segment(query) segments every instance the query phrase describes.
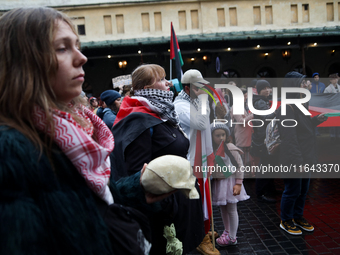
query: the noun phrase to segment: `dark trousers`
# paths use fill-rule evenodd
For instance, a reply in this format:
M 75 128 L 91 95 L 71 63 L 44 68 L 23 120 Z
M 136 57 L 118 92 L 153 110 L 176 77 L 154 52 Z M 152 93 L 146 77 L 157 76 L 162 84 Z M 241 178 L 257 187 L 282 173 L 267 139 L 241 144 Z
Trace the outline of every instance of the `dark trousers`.
M 310 179 L 308 178 L 295 178 L 293 179 L 284 179 L 284 184 L 285 186 L 281 201 L 281 220 L 284 221 L 301 218 L 303 215 L 306 197 L 309 189 Z
M 275 186 L 274 179 L 270 178 L 264 178 L 264 175 L 260 172 L 257 171 L 255 176 L 256 178 L 256 195 L 258 196 L 267 195 L 265 196 L 275 197 L 276 190 Z M 277 164 L 277 159 L 278 158 L 267 155 L 263 157 L 262 156 L 259 162 L 259 166 L 264 165 L 273 165 Z

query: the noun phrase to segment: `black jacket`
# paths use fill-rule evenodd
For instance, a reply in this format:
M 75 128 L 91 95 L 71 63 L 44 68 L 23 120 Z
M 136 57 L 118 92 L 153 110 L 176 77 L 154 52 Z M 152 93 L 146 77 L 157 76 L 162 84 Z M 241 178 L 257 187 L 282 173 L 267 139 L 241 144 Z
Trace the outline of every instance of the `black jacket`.
M 173 126 L 167 122 L 164 122 L 146 113 L 131 113 L 113 126 L 112 130 L 115 140 L 115 148 L 111 158 L 119 171 L 115 176 L 121 176 L 132 175 L 141 170 L 144 164 L 160 156 L 167 155 L 176 155 L 186 158 L 189 146 L 189 141 L 178 127 Z M 176 236 L 183 244 L 183 254 L 190 252 L 198 246 L 203 239 L 204 235 L 203 217 L 202 204 L 201 199 L 191 200 L 187 199 L 181 192 L 177 192 L 161 202 L 163 208 L 162 212 L 148 215 L 151 224 L 152 232 L 152 246 L 150 254 L 166 254 L 166 240 L 163 236 L 163 232 L 164 226 L 174 223 L 176 230 Z M 196 188 L 199 193 L 199 187 L 196 181 Z
M 266 121 L 266 119 L 272 119 L 276 116 L 275 111 L 274 113 L 267 115 L 258 115 L 254 114 L 254 121 L 252 121 L 253 129 L 254 133 L 252 135 L 252 140 L 256 142 L 256 144 L 264 144 L 264 140 L 266 136 L 266 128 L 270 121 Z M 255 109 L 260 110 L 267 110 L 270 108 L 269 103 L 269 101 L 267 97 L 258 95 L 253 95 L 253 105 Z M 259 121 L 255 121 L 255 119 L 258 119 L 263 121 L 264 122 Z M 260 127 L 255 127 L 257 126 L 262 126 Z M 261 124 L 264 123 L 264 125 Z
M 98 205 L 107 206 L 88 186 L 75 167 L 58 146 L 54 144 L 49 158 L 47 153 L 41 154 L 30 140 L 17 130 L 4 126 L 0 126 L 0 250 L 0 254 L 45 254 L 54 255 L 69 254 L 80 255 L 113 254 L 120 242 L 111 243 L 109 239 L 108 230 Z M 143 191 L 139 180 L 141 175 L 136 175 L 122 179 L 118 182 L 110 181 L 110 188 L 116 204 L 131 205 L 138 209 L 151 208 L 146 203 Z M 115 218 L 111 220 L 120 225 L 121 219 Z
M 280 123 L 279 130 L 281 141 L 279 157 L 279 163 L 285 166 L 296 165 L 297 167 L 304 164 L 314 164 L 317 162 L 316 139 L 314 132 L 316 126 L 322 122 L 317 121 L 317 116 L 312 118 L 309 116 L 305 116 L 295 105 L 291 105 L 293 109 L 289 106 L 286 106 L 286 116 L 280 116 L 281 108 L 280 106 L 277 112 L 278 116 L 281 122 L 286 119 L 294 119 L 297 123 L 297 127 L 283 127 Z M 285 121 L 283 125 L 289 126 L 294 125 L 294 121 Z

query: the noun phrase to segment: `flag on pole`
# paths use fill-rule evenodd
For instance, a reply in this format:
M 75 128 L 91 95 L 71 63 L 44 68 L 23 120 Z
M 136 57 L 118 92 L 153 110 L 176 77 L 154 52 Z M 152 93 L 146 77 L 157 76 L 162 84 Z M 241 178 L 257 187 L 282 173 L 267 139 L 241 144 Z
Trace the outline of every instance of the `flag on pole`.
M 205 232 L 206 234 L 210 229 L 210 220 L 212 216 L 211 197 L 208 178 L 210 177 L 210 174 L 208 166 L 214 166 L 214 156 L 212 146 L 211 135 L 206 134 L 209 132 L 210 134 L 210 124 L 209 128 L 203 131 L 197 130 L 196 143 L 194 165 L 194 169 L 198 166 L 201 171 L 198 176 L 196 170 L 195 174 L 198 179 L 199 184 L 202 197 L 202 205 L 204 218 Z
M 182 88 L 181 82 L 182 74 L 182 70 L 181 68 L 184 64 L 181 54 L 179 46 L 175 32 L 173 26 L 172 21 L 171 23 L 171 31 L 170 50 L 170 60 L 175 59 L 176 74 L 178 81 L 179 79 L 180 87 Z

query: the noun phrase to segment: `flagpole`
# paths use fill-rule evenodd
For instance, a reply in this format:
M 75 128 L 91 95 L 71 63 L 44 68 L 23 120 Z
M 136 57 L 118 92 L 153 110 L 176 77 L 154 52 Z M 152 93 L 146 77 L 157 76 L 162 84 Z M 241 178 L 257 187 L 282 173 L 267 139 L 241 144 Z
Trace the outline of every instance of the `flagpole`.
M 172 80 L 172 59 L 170 59 L 170 80 Z
M 208 177 L 208 181 L 209 189 L 211 204 L 211 221 L 212 237 L 213 251 L 215 251 L 215 237 L 214 232 L 215 234 L 214 229 L 213 211 L 212 200 L 211 185 L 210 177 Z

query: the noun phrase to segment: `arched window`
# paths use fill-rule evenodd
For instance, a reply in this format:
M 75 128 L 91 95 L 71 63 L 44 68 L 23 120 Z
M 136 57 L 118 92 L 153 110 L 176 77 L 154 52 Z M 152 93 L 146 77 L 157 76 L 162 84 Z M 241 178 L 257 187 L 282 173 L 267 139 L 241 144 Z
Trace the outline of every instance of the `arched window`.
M 224 70 L 222 75 L 221 78 L 239 78 L 240 76 L 240 74 L 235 70 L 231 69 L 227 69 L 225 70 Z
M 337 63 L 333 63 L 329 68 L 328 71 L 328 75 L 331 74 L 336 73 L 340 73 L 340 62 L 335 62 Z

